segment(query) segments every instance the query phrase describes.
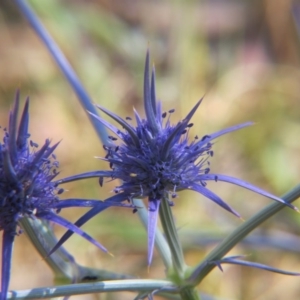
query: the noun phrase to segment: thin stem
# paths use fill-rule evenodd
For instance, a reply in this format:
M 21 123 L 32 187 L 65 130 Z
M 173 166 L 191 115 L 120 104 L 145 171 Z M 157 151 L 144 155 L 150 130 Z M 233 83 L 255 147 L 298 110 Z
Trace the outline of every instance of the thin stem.
M 180 295 L 182 300 L 198 300 L 200 299 L 197 291 L 191 286 L 185 286 L 185 272 L 187 271 L 187 267 L 185 263 L 184 258 L 183 251 L 179 239 L 173 216 L 169 203 L 167 196 L 161 200 L 160 211 L 159 209 L 160 220 L 168 243 L 172 254 L 172 257 L 174 270 L 170 270 L 168 270 L 169 274 L 172 279 L 178 286 L 184 286 L 180 290 Z M 176 274 L 170 274 L 170 271 L 172 271 Z
M 152 291 L 167 288 L 168 292 L 176 292 L 177 288 L 170 281 L 160 280 L 149 280 L 135 279 L 133 280 L 127 280 L 105 281 L 93 283 L 85 283 L 69 285 L 50 287 L 36 288 L 31 290 L 17 291 L 8 292 L 8 296 L 7 299 L 46 299 L 58 297 L 63 296 L 67 296 L 87 294 L 109 292 L 132 291 L 136 292 L 149 291 L 149 293 Z
M 296 254 L 300 254 L 300 238 L 296 234 L 288 233 L 284 231 L 278 230 L 268 230 L 267 232 L 261 233 L 253 233 L 245 237 L 240 243 L 248 247 L 256 248 L 272 249 L 276 248 L 277 250 L 286 251 Z M 189 231 L 183 230 L 185 231 L 179 232 L 180 240 L 184 246 L 184 250 L 188 250 L 192 248 L 198 247 L 204 247 L 213 246 L 220 243 L 224 238 L 224 232 L 214 231 L 207 231 L 187 230 Z
M 184 277 L 184 273 L 186 268 L 182 248 L 179 239 L 173 216 L 169 203 L 168 198 L 163 198 L 159 209 L 159 213 L 160 221 L 164 230 L 165 235 L 171 251 L 172 255 L 173 265 L 177 276 L 182 279 Z
M 225 254 L 229 251 L 240 241 L 252 231 L 265 221 L 281 210 L 286 207 L 284 204 L 278 202 L 274 202 L 269 205 L 256 214 L 246 221 L 235 230 L 227 237 L 223 241 L 223 242 L 210 252 L 207 256 L 194 270 L 194 271 L 190 277 L 190 282 L 194 285 L 198 285 L 215 266 L 206 262 L 208 262 L 221 259 Z M 300 184 L 293 189 L 284 195 L 281 198 L 290 203 L 294 201 L 300 197 Z
M 11 269 L 11 262 L 12 254 L 14 243 L 14 239 L 15 237 L 11 230 L 5 230 L 3 231 L 2 240 L 2 257 L 1 284 L 0 288 L 1 288 L 0 298 L 1 300 L 6 299 L 5 294 L 7 293 L 9 286 L 10 277 Z M 13 226 L 15 227 L 14 230 L 17 226 Z
M 183 279 L 185 270 L 186 270 L 186 266 L 184 260 L 183 251 L 179 239 L 173 216 L 167 197 L 164 197 L 161 201 L 159 212 L 160 219 L 165 235 L 165 236 L 170 248 L 172 256 L 173 266 L 178 277 L 178 279 Z

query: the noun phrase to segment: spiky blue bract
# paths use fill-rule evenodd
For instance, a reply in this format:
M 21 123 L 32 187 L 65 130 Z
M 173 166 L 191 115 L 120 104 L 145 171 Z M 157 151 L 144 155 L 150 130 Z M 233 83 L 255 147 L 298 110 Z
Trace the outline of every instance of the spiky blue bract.
M 47 139 L 43 145 L 39 148 L 37 144 L 30 140 L 30 134 L 28 133 L 29 115 L 28 111 L 29 107 L 29 101 L 27 98 L 18 127 L 19 93 L 17 93 L 14 106 L 9 116 L 9 124 L 8 128 L 4 128 L 4 136 L 0 146 L 0 231 L 3 231 L 2 246 L 2 268 L 1 293 L 0 300 L 5 300 L 9 284 L 11 260 L 14 238 L 17 235 L 21 232 L 18 228 L 19 221 L 25 217 L 38 218 L 55 222 L 80 235 L 104 251 L 108 251 L 103 246 L 87 234 L 71 223 L 56 214 L 63 208 L 80 206 L 78 207 L 105 207 L 118 205 L 127 206 L 122 204 L 113 202 L 109 203 L 93 200 L 75 199 L 59 200 L 59 196 L 64 191 L 52 180 L 57 176 L 59 164 L 53 153 L 58 144 L 51 146 L 51 142 Z
M 222 264 L 232 264 L 249 267 L 256 268 L 268 271 L 285 275 L 298 276 L 300 276 L 300 273 L 296 272 L 292 272 L 286 271 L 276 268 L 271 267 L 263 264 L 241 260 L 238 258 L 242 258 L 245 256 L 241 255 L 236 256 L 226 257 L 225 257 L 219 260 L 213 261 L 208 262 L 208 264 L 213 264 L 215 265 L 223 272 Z
M 142 118 L 134 109 L 136 125 L 132 125 L 131 118 L 123 119 L 114 113 L 101 106 L 97 107 L 120 125 L 122 129 L 119 129 L 102 118 L 92 114 L 96 118 L 115 135 L 109 137 L 111 142 L 103 147 L 107 152 L 105 159 L 109 164 L 112 171 L 98 171 L 82 174 L 82 178 L 99 177 L 101 186 L 103 182 L 103 178 L 120 179 L 121 184 L 115 187 L 114 192 L 125 199 L 135 198 L 148 198 L 148 212 L 149 216 L 148 229 L 148 263 L 151 263 L 153 253 L 155 233 L 157 222 L 157 217 L 161 201 L 167 201 L 172 205 L 172 201 L 166 199 L 176 198 L 179 191 L 189 189 L 193 190 L 203 195 L 228 211 L 239 217 L 239 214 L 214 193 L 206 187 L 208 180 L 224 181 L 238 185 L 283 203 L 295 209 L 295 207 L 279 198 L 239 179 L 219 174 L 210 174 L 209 160 L 213 155 L 213 140 L 227 133 L 252 125 L 252 122 L 236 125 L 211 134 L 205 135 L 200 139 L 196 136 L 191 142 L 189 138 L 189 129 L 194 125 L 190 121 L 201 103 L 200 99 L 183 120 L 175 124 L 170 123 L 170 115 L 175 111 L 162 112 L 161 102 L 157 101 L 155 89 L 155 74 L 154 67 L 150 77 L 149 54 L 147 51 L 144 79 L 144 105 L 146 118 Z M 94 208 L 74 224 L 80 226 L 94 216 Z M 68 232 L 63 237 L 61 242 L 65 241 L 72 233 Z M 67 179 L 66 181 L 80 178 L 81 174 Z M 118 139 L 122 141 L 116 143 Z

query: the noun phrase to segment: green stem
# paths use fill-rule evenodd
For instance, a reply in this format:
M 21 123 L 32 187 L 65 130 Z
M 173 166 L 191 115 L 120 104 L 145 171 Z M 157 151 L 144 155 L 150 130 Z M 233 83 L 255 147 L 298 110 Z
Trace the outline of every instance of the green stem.
M 172 283 L 172 282 L 164 280 L 151 280 L 136 279 L 132 280 L 127 280 L 105 281 L 93 283 L 86 283 L 67 285 L 51 287 L 47 287 L 37 288 L 30 290 L 16 291 L 8 292 L 7 299 L 46 299 L 64 296 L 82 295 L 85 294 L 114 292 L 129 291 L 137 292 L 158 290 L 162 290 L 167 287 L 169 292 L 177 292 L 177 290 Z
M 200 300 L 199 294 L 195 289 L 190 287 L 185 287 L 187 288 L 183 288 L 180 292 L 180 295 L 182 300 Z
M 182 300 L 200 300 L 199 296 L 196 290 L 191 286 L 186 286 L 186 282 L 185 277 L 187 269 L 184 259 L 183 251 L 179 239 L 172 212 L 167 196 L 162 199 L 159 211 L 160 219 L 165 235 L 167 241 L 169 245 L 171 251 L 174 270 L 169 269 L 169 275 L 173 281 L 180 289 L 180 295 Z M 172 270 L 175 274 L 171 274 Z
M 278 202 L 274 202 L 269 205 L 256 214 L 246 221 L 235 230 L 228 236 L 223 240 L 223 242 L 210 252 L 208 256 L 195 268 L 190 278 L 190 282 L 194 285 L 198 285 L 215 266 L 206 262 L 208 262 L 220 259 L 229 251 L 240 241 L 261 224 L 282 209 L 286 207 L 284 204 Z M 290 203 L 296 200 L 300 195 L 300 184 L 293 189 L 287 193 L 281 198 Z
M 180 241 L 178 235 L 173 216 L 167 197 L 164 197 L 161 201 L 160 207 L 159 211 L 160 219 L 165 235 L 167 241 L 169 245 L 171 251 L 173 264 L 176 274 L 179 280 L 184 278 L 184 273 L 186 269 L 186 265 L 185 265 L 183 253 Z

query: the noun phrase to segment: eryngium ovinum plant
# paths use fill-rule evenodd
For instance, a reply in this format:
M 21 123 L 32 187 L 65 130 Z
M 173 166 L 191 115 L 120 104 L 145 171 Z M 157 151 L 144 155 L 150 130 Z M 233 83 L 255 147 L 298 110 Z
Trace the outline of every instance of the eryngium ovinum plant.
M 78 278 L 73 280 L 74 284 L 66 286 L 31 290 L 28 299 L 111 291 L 134 291 L 137 295 L 135 299 L 153 298 L 154 294 L 162 294 L 167 298 L 173 298 L 175 293 L 178 299 L 200 299 L 196 287 L 215 266 L 221 269 L 224 263 L 238 264 L 290 275 L 300 275 L 260 264 L 243 260 L 242 256 L 224 257 L 228 251 L 250 232 L 285 206 L 298 210 L 290 203 L 299 197 L 299 186 L 281 199 L 245 181 L 221 174 L 211 174 L 209 165 L 213 155 L 213 144 L 216 138 L 251 125 L 251 122 L 233 126 L 215 133 L 190 137 L 190 129 L 193 125 L 192 119 L 201 102 L 197 102 L 184 119 L 178 122 L 173 121 L 172 110 L 165 112 L 156 97 L 154 67 L 150 73 L 149 53 L 147 53 L 144 77 L 144 99 L 145 119 L 134 109 L 134 117 L 123 118 L 101 106 L 97 106 L 101 111 L 117 123 L 117 127 L 98 115 L 81 83 L 57 46 L 33 12 L 23 0 L 15 0 L 21 11 L 41 38 L 73 88 L 85 110 L 89 112 L 92 123 L 103 143 L 107 155 L 103 158 L 107 163 L 107 169 L 83 173 L 54 181 L 57 171 L 49 171 L 56 162 L 48 162 L 56 146 L 50 146 L 48 139 L 40 150 L 35 150 L 35 143 L 28 141 L 28 108 L 26 103 L 20 123 L 18 133 L 16 128 L 18 105 L 18 99 L 11 114 L 9 126 L 1 146 L 1 189 L 1 220 L 7 218 L 9 226 L 2 222 L 0 228 L 3 232 L 3 255 L 1 300 L 5 300 L 8 285 L 11 253 L 14 236 L 18 233 L 16 229 L 21 219 L 29 218 L 51 220 L 69 229 L 57 243 L 53 242 L 48 254 L 48 259 L 57 253 L 65 241 L 75 232 L 86 238 L 101 249 L 107 252 L 107 249 L 78 228 L 108 207 L 116 205 L 129 206 L 142 218 L 147 227 L 148 239 L 148 249 L 147 262 L 150 267 L 153 257 L 153 251 L 156 246 L 166 268 L 166 280 L 127 279 L 122 281 L 108 281 L 108 277 L 85 276 L 96 281 L 91 284 L 80 284 Z M 201 194 L 234 215 L 240 217 L 238 213 L 206 186 L 209 181 L 222 181 L 241 186 L 276 201 L 241 225 L 202 260 L 196 266 L 190 267 L 186 265 L 171 206 L 176 205 L 178 193 L 183 190 L 192 190 Z M 107 198 L 104 202 L 79 199 L 59 200 L 58 196 L 63 191 L 60 186 L 68 182 L 92 177 L 97 177 L 101 186 L 108 181 L 115 180 L 114 195 Z M 60 209 L 71 206 L 91 206 L 92 208 L 73 224 L 57 216 Z M 163 237 L 157 227 L 159 217 L 164 233 Z M 107 139 L 104 133 L 104 126 L 111 132 Z M 15 292 L 15 299 L 21 299 L 24 294 Z M 23 229 L 29 234 L 30 226 Z M 143 199 L 147 204 L 145 209 Z
M 152 262 L 158 216 L 162 225 L 167 243 L 171 251 L 172 259 L 172 265 L 168 271 L 169 277 L 174 280 L 177 285 L 186 287 L 180 291 L 183 299 L 197 299 L 192 289 L 185 288 L 190 284 L 191 269 L 185 264 L 181 245 L 178 236 L 171 207 L 176 204 L 177 193 L 183 190 L 192 190 L 199 193 L 239 218 L 239 213 L 232 208 L 216 194 L 207 188 L 207 182 L 212 181 L 217 182 L 221 181 L 231 183 L 248 189 L 279 202 L 297 211 L 296 207 L 280 198 L 269 193 L 245 181 L 229 176 L 210 172 L 210 160 L 213 156 L 213 140 L 225 134 L 252 125 L 252 121 L 230 127 L 214 133 L 197 136 L 191 139 L 188 132 L 194 124 L 190 121 L 203 100 L 198 101 L 185 118 L 178 122 L 172 123 L 171 115 L 175 110 L 163 111 L 161 102 L 157 100 L 155 86 L 155 73 L 154 66 L 150 75 L 149 53 L 147 51 L 144 75 L 144 102 L 145 118 L 141 117 L 139 113 L 134 109 L 134 117 L 123 118 L 101 106 L 97 105 L 100 110 L 119 124 L 119 128 L 97 115 L 91 114 L 113 134 L 108 136 L 108 142 L 103 146 L 107 154 L 101 159 L 107 162 L 110 170 L 97 170 L 68 177 L 57 181 L 60 184 L 80 179 L 98 177 L 100 186 L 105 185 L 105 177 L 109 181 L 119 179 L 113 191 L 114 195 L 105 201 L 129 201 L 134 203 L 134 199 L 147 199 L 148 221 L 147 229 L 148 235 L 148 267 Z M 105 209 L 104 207 L 94 207 L 75 222 L 75 226 L 80 226 Z M 211 262 L 221 268 L 222 263 L 247 264 L 240 260 L 241 255 Z M 72 235 L 72 231 L 68 231 L 60 240 L 51 252 L 55 251 L 59 247 Z M 253 267 L 269 268 L 262 265 L 252 263 Z M 137 205 L 133 212 L 140 210 Z

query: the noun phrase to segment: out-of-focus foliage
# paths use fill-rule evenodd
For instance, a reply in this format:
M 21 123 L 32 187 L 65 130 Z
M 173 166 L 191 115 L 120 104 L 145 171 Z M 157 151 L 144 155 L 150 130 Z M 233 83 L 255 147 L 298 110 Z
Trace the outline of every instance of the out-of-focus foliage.
M 296 8 L 290 0 L 238 1 L 174 1 L 96 0 L 82 1 L 35 0 L 30 2 L 68 58 L 95 102 L 123 116 L 132 116 L 132 108 L 141 109 L 143 66 L 146 49 L 150 48 L 157 72 L 157 91 L 166 111 L 175 107 L 174 121 L 186 114 L 200 97 L 206 95 L 193 120 L 193 133 L 200 136 L 243 121 L 255 121 L 257 125 L 219 139 L 215 145 L 215 156 L 212 160 L 212 170 L 241 178 L 279 195 L 285 192 L 299 182 L 300 168 L 300 74 L 299 35 L 296 24 Z M 93 158 L 104 154 L 102 146 L 72 91 L 40 41 L 19 13 L 11 0 L 0 2 L 0 122 L 3 127 L 7 124 L 7 110 L 11 107 L 16 89 L 20 88 L 22 97 L 31 97 L 30 124 L 32 136 L 41 143 L 48 136 L 54 141 L 62 141 L 56 153 L 61 163 L 61 176 L 108 167 L 101 161 Z M 109 209 L 83 227 L 92 235 L 99 238 L 116 257 L 112 258 L 75 236 L 65 245 L 79 262 L 92 266 L 127 272 L 140 277 L 162 277 L 164 272 L 161 260 L 156 257 L 148 275 L 146 264 L 146 234 L 137 217 L 126 210 Z M 296 299 L 300 293 L 298 279 L 235 266 L 224 267 L 224 274 L 215 269 L 199 287 L 201 291 L 230 299 Z M 196 194 L 182 192 L 175 203 L 175 213 L 180 234 L 192 232 L 224 236 L 241 222 Z M 53 275 L 25 238 L 17 238 L 11 286 L 17 289 L 51 285 Z M 245 219 L 270 202 L 264 198 L 227 184 L 211 184 L 212 189 L 242 214 Z M 291 271 L 299 271 L 299 254 L 273 249 L 240 246 L 233 250 L 233 254 L 252 254 L 251 259 Z M 300 217 L 295 213 L 286 209 L 265 224 L 259 233 L 268 235 L 271 230 L 282 230 L 278 238 L 286 232 L 300 234 Z M 96 180 L 67 185 L 68 195 L 104 199 L 110 195 L 114 183 L 108 183 L 101 189 Z M 187 246 L 187 260 L 192 265 L 199 261 L 212 245 Z M 81 299 L 126 299 L 116 294 L 105 296 L 86 296 Z M 74 221 L 82 213 L 81 209 L 64 215 Z M 55 228 L 58 235 L 62 234 L 61 228 Z

